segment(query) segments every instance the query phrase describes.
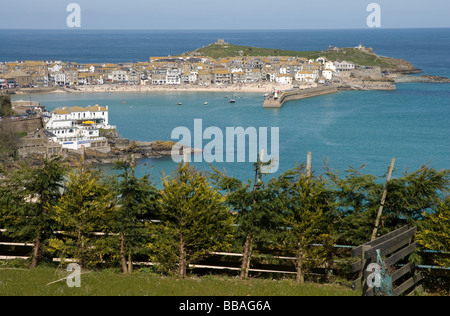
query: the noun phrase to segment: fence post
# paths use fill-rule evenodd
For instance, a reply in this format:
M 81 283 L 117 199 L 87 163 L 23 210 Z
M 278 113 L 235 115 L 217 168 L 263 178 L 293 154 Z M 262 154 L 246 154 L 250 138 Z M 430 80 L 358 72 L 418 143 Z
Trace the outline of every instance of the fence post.
M 364 296 L 365 291 L 366 293 L 367 284 L 366 271 L 366 267 L 370 258 L 366 258 L 365 256 L 365 252 L 371 249 L 371 246 L 369 245 L 362 245 L 361 264 L 361 285 L 362 295 Z
M 375 223 L 375 226 L 372 233 L 371 240 L 372 241 L 376 239 L 376 235 L 378 230 L 379 223 L 382 213 L 387 194 L 387 187 L 392 175 L 393 170 L 395 161 L 395 158 L 393 158 L 390 165 L 388 169 L 388 175 L 383 192 L 381 201 Z

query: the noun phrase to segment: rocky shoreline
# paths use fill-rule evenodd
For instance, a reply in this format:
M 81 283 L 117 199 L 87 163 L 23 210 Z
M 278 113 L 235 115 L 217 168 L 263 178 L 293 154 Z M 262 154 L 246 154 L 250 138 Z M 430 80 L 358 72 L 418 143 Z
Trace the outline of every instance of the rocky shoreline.
M 398 75 L 392 78 L 397 83 L 450 83 L 450 79 L 446 77 L 438 76 L 425 75 L 427 74 L 418 76 L 410 75 Z
M 118 131 L 114 130 L 115 132 L 107 136 L 109 146 L 105 148 L 95 149 L 87 147 L 77 150 L 62 150 L 58 155 L 63 162 L 72 167 L 83 161 L 84 165 L 92 166 L 97 165 L 112 165 L 119 161 L 123 161 L 128 160 L 132 157 L 137 160 L 149 158 L 172 157 L 172 148 L 176 143 L 172 141 L 153 141 L 149 142 L 139 141 L 130 141 L 126 139 L 111 136 L 116 135 Z M 25 155 L 19 156 L 18 160 L 11 157 L 6 157 L 0 156 L 0 167 L 7 168 L 13 168 L 17 167 L 22 163 L 31 166 L 40 166 L 44 158 L 50 158 L 40 150 L 34 150 Z M 183 150 L 190 154 L 201 153 L 202 149 L 196 149 L 184 146 Z
M 135 141 L 131 141 L 128 147 L 111 147 L 111 150 L 106 152 L 87 148 L 83 151 L 71 151 L 65 154 L 64 160 L 79 160 L 83 157 L 84 163 L 88 165 L 96 165 L 100 164 L 104 165 L 113 164 L 118 161 L 123 161 L 128 159 L 133 156 L 136 159 L 171 157 L 172 153 L 172 146 L 176 144 L 171 141 L 155 141 L 149 142 Z M 191 154 L 202 152 L 200 149 L 195 149 L 187 147 L 189 148 L 184 148 Z
M 378 90 L 387 91 L 396 90 L 396 86 L 394 80 L 350 80 L 352 81 L 347 81 L 338 85 L 337 84 L 337 89 L 341 91 L 346 90 L 361 90 L 365 91 L 370 90 Z

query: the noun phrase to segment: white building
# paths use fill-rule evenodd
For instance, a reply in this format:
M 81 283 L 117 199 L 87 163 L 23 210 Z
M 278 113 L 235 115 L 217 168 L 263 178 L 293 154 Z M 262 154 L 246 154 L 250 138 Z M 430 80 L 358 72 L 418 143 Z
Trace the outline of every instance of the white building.
M 62 67 L 60 63 L 53 63 L 48 66 L 48 71 L 51 72 L 55 73 L 61 71 Z
M 99 129 L 114 129 L 115 127 L 109 125 L 108 112 L 108 106 L 105 107 L 97 105 L 95 106 L 81 107 L 64 107 L 55 109 L 52 113 L 52 115 L 45 124 L 45 129 L 54 135 L 52 138 L 53 141 L 61 144 L 63 148 L 74 149 L 80 149 L 82 145 L 86 147 L 91 147 L 91 141 L 104 141 L 107 139 L 99 136 Z
M 331 81 L 334 73 L 335 71 L 331 69 L 324 69 L 322 72 L 322 76 L 327 80 Z
M 321 62 L 319 63 L 324 64 L 327 60 L 327 58 L 322 56 L 320 58 L 319 56 L 316 60 L 316 62 Z
M 173 85 L 179 85 L 181 82 L 181 71 L 177 68 L 169 68 L 171 69 L 167 69 L 166 76 L 166 84 Z
M 128 74 L 126 70 L 118 69 L 112 71 L 112 81 L 115 82 L 128 82 L 129 80 Z
M 267 78 L 269 82 L 274 82 L 276 81 L 277 73 L 278 72 L 272 71 L 270 72 L 266 72 L 266 80 Z
M 140 74 L 134 70 L 130 70 L 132 71 L 129 71 L 127 75 L 128 75 L 128 82 L 135 85 L 140 84 L 141 78 Z
M 323 69 L 329 69 L 334 71 L 335 73 L 336 71 L 336 67 L 332 61 L 326 61 L 323 66 Z
M 291 84 L 292 82 L 292 76 L 287 74 L 278 74 L 276 77 L 276 82 L 284 85 Z
M 337 72 L 345 71 L 351 71 L 355 69 L 355 64 L 350 62 L 344 61 L 335 61 L 334 64 Z
M 62 85 L 62 86 L 66 84 L 66 77 L 65 73 L 61 72 L 59 72 L 54 75 L 55 84 L 58 85 Z
M 318 79 L 317 71 L 315 70 L 307 70 L 303 71 L 298 71 L 295 76 L 295 80 L 300 81 L 309 82 L 313 82 Z
M 181 82 L 188 84 L 194 84 L 197 80 L 197 75 L 198 73 L 194 71 L 190 71 L 183 73 L 181 76 Z

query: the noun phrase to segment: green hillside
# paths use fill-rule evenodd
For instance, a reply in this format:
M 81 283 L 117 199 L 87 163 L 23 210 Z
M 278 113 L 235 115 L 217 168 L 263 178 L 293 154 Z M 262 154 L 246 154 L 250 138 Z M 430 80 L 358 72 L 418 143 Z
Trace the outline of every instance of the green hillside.
M 247 56 L 259 56 L 263 57 L 270 56 L 280 56 L 303 57 L 309 59 L 315 59 L 321 56 L 325 57 L 329 60 L 343 60 L 364 66 L 378 66 L 385 70 L 404 72 L 417 72 L 418 70 L 409 63 L 403 60 L 380 56 L 375 54 L 365 52 L 355 48 L 344 48 L 343 51 L 296 51 L 268 48 L 264 48 L 244 46 L 229 44 L 222 45 L 215 43 L 185 54 L 186 55 L 197 55 L 210 57 L 216 59 L 228 57 Z
M 210 57 L 215 59 L 227 57 L 246 56 L 294 56 L 305 57 L 312 56 L 317 52 L 304 52 L 284 50 L 277 49 L 263 48 L 236 45 L 228 44 L 226 45 L 212 44 L 205 47 L 193 51 L 201 55 Z

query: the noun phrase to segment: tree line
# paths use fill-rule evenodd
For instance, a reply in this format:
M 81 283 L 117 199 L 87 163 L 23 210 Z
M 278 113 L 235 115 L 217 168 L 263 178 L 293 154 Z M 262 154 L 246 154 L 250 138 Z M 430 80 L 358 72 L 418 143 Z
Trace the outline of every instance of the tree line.
M 380 236 L 406 224 L 418 226 L 417 241 L 423 249 L 448 251 L 450 243 L 450 224 L 449 171 L 433 169 L 426 165 L 413 172 L 406 171 L 384 184 L 383 178 L 363 173 L 363 168 L 350 168 L 342 174 L 328 169 L 321 175 L 306 169 L 304 165 L 299 165 L 266 182 L 261 171 L 261 162 L 254 163 L 255 180 L 241 181 L 211 166 L 211 173 L 202 172 L 186 163 L 181 163 L 172 173 L 161 178 L 162 188 L 158 190 L 148 174 L 136 178 L 134 160 L 121 161 L 116 164 L 117 176 L 104 175 L 99 170 L 79 164 L 74 168 L 69 168 L 58 158 L 44 160 L 41 167 L 22 166 L 12 170 L 3 170 L 0 182 L 0 228 L 6 229 L 4 233 L 16 241 L 33 242 L 33 249 L 30 255 L 32 268 L 52 257 L 76 259 L 82 267 L 93 267 L 105 263 L 120 266 L 124 273 L 131 273 L 133 257 L 144 256 L 157 264 L 157 269 L 163 273 L 186 277 L 188 264 L 197 262 L 209 253 L 216 251 L 237 251 L 242 253 L 240 278 L 247 278 L 252 258 L 258 245 L 295 256 L 296 282 L 303 283 L 305 271 L 331 261 L 335 244 L 358 245 L 369 241 L 374 230 L 383 190 L 387 190 L 379 223 L 375 231 Z M 449 267 L 450 262 L 445 258 L 435 264 Z

